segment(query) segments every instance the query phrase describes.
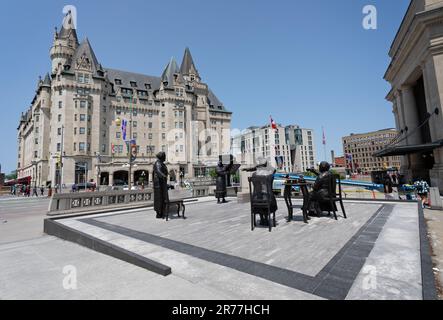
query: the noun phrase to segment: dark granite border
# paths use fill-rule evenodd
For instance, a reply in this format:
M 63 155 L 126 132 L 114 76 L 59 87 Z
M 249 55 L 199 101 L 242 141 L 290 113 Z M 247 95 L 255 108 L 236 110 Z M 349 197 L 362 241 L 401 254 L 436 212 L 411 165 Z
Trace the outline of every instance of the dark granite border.
M 171 274 L 171 269 L 170 267 L 147 258 L 104 241 L 82 232 L 69 227 L 51 219 L 45 219 L 44 224 L 44 232 L 49 235 L 55 236 L 64 240 L 76 243 L 93 250 L 127 262 L 148 270 L 164 276 Z
M 383 204 L 315 277 L 308 276 L 301 273 L 253 261 L 211 250 L 141 232 L 100 221 L 93 218 L 79 220 L 85 223 L 91 225 L 136 239 L 223 266 L 296 289 L 328 299 L 337 300 L 344 300 L 373 248 L 377 239 L 392 211 L 394 206 Z
M 437 292 L 434 273 L 433 272 L 433 264 L 431 254 L 431 245 L 427 233 L 427 227 L 424 215 L 424 211 L 422 207 L 420 200 L 418 203 L 419 224 L 420 244 L 421 268 L 422 276 L 422 280 L 423 300 L 437 300 Z

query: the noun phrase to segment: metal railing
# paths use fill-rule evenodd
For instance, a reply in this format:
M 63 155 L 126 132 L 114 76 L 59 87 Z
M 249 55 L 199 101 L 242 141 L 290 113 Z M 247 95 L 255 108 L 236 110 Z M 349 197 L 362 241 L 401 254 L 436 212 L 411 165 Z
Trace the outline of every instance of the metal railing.
M 52 197 L 49 205 L 48 214 L 66 214 L 87 211 L 91 211 L 110 208 L 122 207 L 130 205 L 147 205 L 153 200 L 152 189 L 144 189 L 146 190 L 123 191 L 90 192 L 78 193 L 60 193 L 56 194 Z

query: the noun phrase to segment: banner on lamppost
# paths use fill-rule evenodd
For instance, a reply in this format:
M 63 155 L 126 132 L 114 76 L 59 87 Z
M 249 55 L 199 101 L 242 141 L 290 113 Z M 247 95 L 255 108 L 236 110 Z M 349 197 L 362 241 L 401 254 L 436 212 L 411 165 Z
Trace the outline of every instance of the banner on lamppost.
M 131 140 L 130 143 L 131 160 L 131 162 L 134 162 L 137 158 L 137 147 L 136 140 Z
M 122 136 L 123 140 L 126 140 L 127 130 L 127 122 L 126 120 L 122 120 Z

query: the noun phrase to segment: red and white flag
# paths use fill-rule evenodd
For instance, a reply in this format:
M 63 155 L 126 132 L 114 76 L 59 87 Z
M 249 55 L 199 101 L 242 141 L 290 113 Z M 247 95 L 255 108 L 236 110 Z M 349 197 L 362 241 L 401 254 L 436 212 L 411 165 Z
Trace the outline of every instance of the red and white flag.
M 270 116 L 271 124 L 271 128 L 275 130 L 277 130 L 277 126 L 275 122 L 272 117 L 273 116 Z

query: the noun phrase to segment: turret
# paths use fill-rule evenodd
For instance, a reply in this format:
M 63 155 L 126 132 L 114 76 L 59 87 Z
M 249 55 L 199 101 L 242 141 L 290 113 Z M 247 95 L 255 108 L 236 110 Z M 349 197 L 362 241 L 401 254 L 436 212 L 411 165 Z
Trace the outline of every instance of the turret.
M 171 58 L 170 62 L 169 62 L 164 71 L 161 77 L 161 83 L 163 88 L 171 88 L 175 85 L 182 84 L 183 80 L 179 70 L 176 62 L 174 58 Z
M 201 80 L 200 76 L 197 69 L 195 65 L 190 51 L 189 48 L 186 48 L 180 70 L 180 72 L 187 81 L 193 81 L 200 82 Z
M 79 45 L 75 26 L 71 11 L 69 11 L 64 18 L 61 30 L 58 32 L 56 28 L 55 32 L 53 45 L 50 52 L 50 56 L 52 61 L 52 74 L 56 74 L 62 70 L 67 62 L 71 59 Z

